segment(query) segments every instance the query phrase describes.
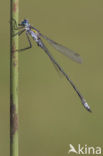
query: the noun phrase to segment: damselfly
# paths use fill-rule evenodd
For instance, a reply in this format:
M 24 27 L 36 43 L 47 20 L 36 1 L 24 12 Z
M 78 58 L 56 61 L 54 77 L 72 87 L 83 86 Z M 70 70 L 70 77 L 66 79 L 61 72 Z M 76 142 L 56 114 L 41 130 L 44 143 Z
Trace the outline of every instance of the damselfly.
M 72 51 L 72 50 L 65 47 L 52 40 L 46 36 L 40 33 L 37 29 L 30 25 L 29 21 L 26 19 L 25 19 L 16 27 L 18 31 L 19 29 L 20 31 L 19 30 L 15 35 L 14 33 L 13 37 L 17 35 L 21 36 L 20 35 L 24 32 L 26 33 L 27 38 L 29 45 L 29 46 L 22 49 L 16 50 L 19 51 L 23 51 L 31 48 L 32 46 L 31 39 L 30 41 L 30 36 L 32 37 L 35 42 L 36 42 L 39 47 L 43 49 L 43 50 L 48 56 L 51 61 L 54 65 L 58 71 L 60 71 L 71 85 L 76 92 L 80 99 L 84 107 L 90 112 L 91 112 L 90 106 L 88 104 L 77 88 L 69 77 L 64 71 L 63 69 L 56 61 L 48 50 L 46 46 L 44 44 L 41 38 L 42 37 L 44 39 L 50 44 L 57 50 L 63 54 L 67 56 L 73 60 L 79 63 L 83 62 L 82 61 L 79 54 L 76 53 Z M 16 26 L 16 21 L 14 22 L 15 24 Z

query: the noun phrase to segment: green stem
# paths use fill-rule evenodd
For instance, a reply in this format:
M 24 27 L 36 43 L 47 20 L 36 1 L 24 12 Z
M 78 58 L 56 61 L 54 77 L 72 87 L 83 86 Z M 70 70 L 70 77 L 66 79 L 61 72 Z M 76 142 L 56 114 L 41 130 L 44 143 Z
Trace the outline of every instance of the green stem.
M 17 30 L 13 30 L 13 22 L 12 18 L 13 19 L 17 22 L 18 25 L 18 12 L 19 14 L 18 7 L 19 7 L 18 4 L 18 0 L 10 0 L 10 156 L 18 156 L 18 126 L 18 52 L 15 50 L 18 49 L 18 36 L 16 37 L 12 37 L 12 34 L 17 32 L 15 31 Z

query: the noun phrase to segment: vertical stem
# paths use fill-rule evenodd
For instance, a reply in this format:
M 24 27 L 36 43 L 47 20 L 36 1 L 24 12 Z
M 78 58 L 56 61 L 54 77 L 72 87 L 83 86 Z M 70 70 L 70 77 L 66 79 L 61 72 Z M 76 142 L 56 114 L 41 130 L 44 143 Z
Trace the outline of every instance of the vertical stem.
M 18 7 L 19 7 L 18 4 L 18 0 L 10 0 L 10 156 L 18 156 L 18 126 L 18 52 L 15 50 L 18 49 L 18 36 L 14 37 L 12 37 L 12 34 L 17 32 L 15 31 L 17 30 L 13 30 L 13 22 L 12 18 L 13 19 L 17 22 L 18 25 L 18 12 L 19 14 Z

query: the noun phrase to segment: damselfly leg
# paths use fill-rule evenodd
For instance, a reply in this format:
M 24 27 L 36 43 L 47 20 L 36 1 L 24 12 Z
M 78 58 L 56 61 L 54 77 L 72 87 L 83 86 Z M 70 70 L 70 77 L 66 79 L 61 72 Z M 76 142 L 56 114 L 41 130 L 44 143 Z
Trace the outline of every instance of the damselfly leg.
M 14 30 L 18 30 L 22 29 L 22 30 L 12 35 L 14 36 L 11 37 L 14 37 L 18 35 L 19 36 L 26 30 L 22 28 L 25 28 L 22 26 L 17 26 L 17 22 L 13 19 L 12 19 L 14 23 Z M 26 47 L 21 49 L 20 49 L 15 50 L 19 52 L 32 48 L 32 46 L 28 33 L 26 31 L 26 36 L 29 44 L 30 45 Z
M 13 30 L 19 30 L 25 28 L 22 26 L 18 26 L 16 20 L 12 18 L 12 20 L 11 21 Z
M 30 45 L 26 47 L 21 49 L 17 49 L 16 51 L 21 52 L 29 49 L 32 48 L 32 44 L 29 37 L 28 32 L 26 32 L 26 36 L 29 44 Z M 17 35 L 21 36 L 20 35 L 26 30 L 25 29 L 21 30 L 21 31 L 16 33 L 16 34 L 13 35 L 13 37 Z
M 24 29 L 12 35 L 12 37 L 15 37 L 17 35 L 21 36 L 20 35 L 26 30 Z
M 29 44 L 29 46 L 18 50 L 16 51 L 21 52 L 27 50 L 31 48 L 32 48 L 32 44 L 29 37 L 28 33 L 26 32 L 27 39 Z

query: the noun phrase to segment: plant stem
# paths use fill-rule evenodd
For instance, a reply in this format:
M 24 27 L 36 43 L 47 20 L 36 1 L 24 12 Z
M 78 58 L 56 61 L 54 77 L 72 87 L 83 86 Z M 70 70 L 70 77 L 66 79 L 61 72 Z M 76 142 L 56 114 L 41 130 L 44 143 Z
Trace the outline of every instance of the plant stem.
M 12 18 L 13 19 L 17 22 L 18 25 L 18 12 L 19 14 L 18 7 L 19 7 L 18 4 L 18 0 L 10 0 L 10 156 L 18 156 L 18 126 L 18 52 L 15 50 L 18 49 L 18 36 L 16 37 L 12 37 L 12 34 L 17 32 L 15 31 L 17 30 L 13 30 L 13 22 Z

